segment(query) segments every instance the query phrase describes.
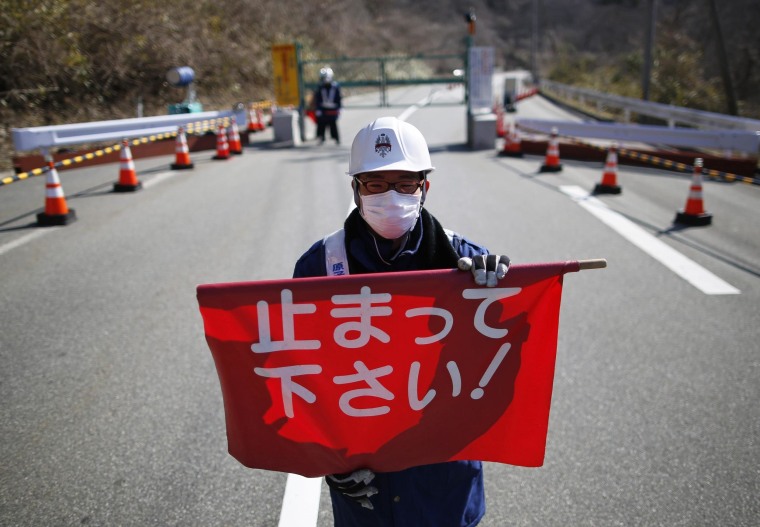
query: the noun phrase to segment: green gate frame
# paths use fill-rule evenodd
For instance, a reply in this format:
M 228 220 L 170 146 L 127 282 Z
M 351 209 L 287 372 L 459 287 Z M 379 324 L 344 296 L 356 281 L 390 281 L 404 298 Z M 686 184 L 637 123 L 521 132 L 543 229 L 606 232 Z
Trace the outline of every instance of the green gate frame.
M 377 62 L 377 75 L 376 79 L 362 80 L 340 79 L 340 87 L 373 87 L 380 90 L 380 107 L 388 107 L 387 88 L 394 86 L 429 84 L 465 84 L 465 101 L 467 101 L 467 54 L 443 54 L 427 55 L 423 54 L 403 56 L 367 57 L 341 57 L 323 58 L 312 60 L 301 60 L 299 52 L 298 57 L 298 64 L 299 90 L 301 94 L 301 108 L 305 108 L 305 99 L 307 90 L 312 91 L 318 86 L 318 82 L 304 82 L 304 65 L 315 64 L 327 64 L 331 65 L 350 62 Z M 449 59 L 460 59 L 462 75 L 458 76 L 454 75 L 446 77 L 413 78 L 401 79 L 388 78 L 386 64 L 390 62 L 421 60 L 446 60 Z

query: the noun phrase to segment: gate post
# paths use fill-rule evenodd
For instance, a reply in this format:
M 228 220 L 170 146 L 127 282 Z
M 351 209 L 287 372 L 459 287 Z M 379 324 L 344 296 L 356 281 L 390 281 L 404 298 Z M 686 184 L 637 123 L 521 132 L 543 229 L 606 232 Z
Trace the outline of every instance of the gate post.
M 380 58 L 378 62 L 379 62 L 380 87 L 381 95 L 381 107 L 388 107 L 387 96 L 387 84 L 385 63 L 385 59 Z

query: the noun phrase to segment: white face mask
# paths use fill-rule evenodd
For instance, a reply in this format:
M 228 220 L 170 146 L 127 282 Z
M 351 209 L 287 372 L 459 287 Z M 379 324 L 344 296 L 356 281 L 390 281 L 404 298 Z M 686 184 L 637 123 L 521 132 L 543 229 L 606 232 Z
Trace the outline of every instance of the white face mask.
M 415 226 L 419 213 L 421 201 L 421 194 L 402 194 L 390 189 L 389 191 L 379 194 L 362 195 L 360 213 L 374 231 L 384 238 L 393 240 L 401 237 Z

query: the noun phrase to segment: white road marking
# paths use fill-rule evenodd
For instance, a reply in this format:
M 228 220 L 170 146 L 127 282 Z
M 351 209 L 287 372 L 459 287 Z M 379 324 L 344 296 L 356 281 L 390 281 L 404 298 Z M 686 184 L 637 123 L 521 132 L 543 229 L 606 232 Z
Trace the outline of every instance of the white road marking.
M 402 121 L 406 121 L 411 115 L 419 109 L 430 104 L 436 98 L 439 91 L 437 90 L 430 93 L 430 94 L 408 108 L 403 112 L 399 115 L 398 119 Z
M 169 172 L 162 172 L 155 175 L 143 182 L 142 183 L 143 189 L 148 188 L 156 185 L 178 174 L 178 171 L 173 171 Z
M 412 106 L 411 106 L 404 111 L 398 118 L 399 120 L 404 121 L 409 117 L 421 107 L 417 104 L 416 104 Z
M 37 228 L 36 230 L 3 245 L 0 245 L 0 255 L 4 254 L 29 242 L 47 233 L 62 228 L 58 226 L 54 226 L 50 227 Z M 178 172 L 163 172 L 159 173 L 142 183 L 143 189 L 152 187 L 176 175 Z
M 288 474 L 279 521 L 278 527 L 302 527 L 313 526 L 317 524 L 321 491 L 322 478 L 307 478 L 294 474 Z
M 25 244 L 49 232 L 60 229 L 62 227 L 41 227 L 34 231 L 16 239 L 4 245 L 0 246 L 0 255 L 1 255 Z
M 664 265 L 705 294 L 711 295 L 740 294 L 739 290 L 644 230 L 620 214 L 610 209 L 601 201 L 579 187 L 575 186 L 561 186 L 560 190 L 619 234 Z

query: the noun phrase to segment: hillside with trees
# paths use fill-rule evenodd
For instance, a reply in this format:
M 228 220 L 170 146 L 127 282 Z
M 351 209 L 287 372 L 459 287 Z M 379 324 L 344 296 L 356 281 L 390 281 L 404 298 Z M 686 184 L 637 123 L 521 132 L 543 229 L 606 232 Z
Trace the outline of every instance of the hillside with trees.
M 0 169 L 10 168 L 10 128 L 132 117 L 139 99 L 147 116 L 165 113 L 167 104 L 179 102 L 185 94 L 165 81 L 166 71 L 185 64 L 196 70 L 196 89 L 206 109 L 223 108 L 235 102 L 262 100 L 272 97 L 270 46 L 275 43 L 299 41 L 305 58 L 455 53 L 464 52 L 467 32 L 464 14 L 472 8 L 478 19 L 474 45 L 495 47 L 498 67 L 531 69 L 534 27 L 538 45 L 535 60 L 541 78 L 640 98 L 642 91 L 642 67 L 649 20 L 649 0 L 407 0 L 315 0 L 308 2 L 285 0 L 0 0 L 0 118 Z M 760 13 L 755 0 L 657 0 L 650 100 L 720 112 L 760 118 Z M 538 24 L 534 25 L 533 6 L 537 6 Z

